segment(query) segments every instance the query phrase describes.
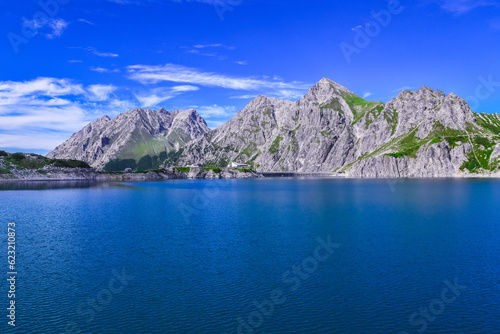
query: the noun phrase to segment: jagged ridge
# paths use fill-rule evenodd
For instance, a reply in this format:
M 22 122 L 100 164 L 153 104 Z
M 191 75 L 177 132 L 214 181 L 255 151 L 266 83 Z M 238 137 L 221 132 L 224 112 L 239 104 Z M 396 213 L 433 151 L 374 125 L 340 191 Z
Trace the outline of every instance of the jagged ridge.
M 48 155 L 51 158 L 71 158 L 84 161 L 94 167 L 102 169 L 112 160 L 132 160 L 136 163 L 145 156 L 154 157 L 163 157 L 162 162 L 171 153 L 176 153 L 192 140 L 208 132 L 209 128 L 203 118 L 193 109 L 186 110 L 168 111 L 162 108 L 158 111 L 147 109 L 133 109 L 112 119 L 105 116 L 89 124 L 82 129 Z
M 183 122 L 181 128 L 197 129 L 187 136 L 166 146 L 171 154 L 161 159 L 163 166 L 181 166 L 196 163 L 204 165 L 225 167 L 232 161 L 249 164 L 259 171 L 340 172 L 355 177 L 412 177 L 455 176 L 461 173 L 496 171 L 500 164 L 500 116 L 496 114 L 478 114 L 473 112 L 464 100 L 452 93 L 448 95 L 424 86 L 416 92 L 404 91 L 387 103 L 367 101 L 327 78 L 322 78 L 301 100 L 294 102 L 261 96 L 254 99 L 232 119 L 215 130 L 209 131 L 204 121 L 192 110 L 189 115 L 196 115 Z M 108 132 L 115 133 L 116 142 L 134 132 L 126 125 L 134 122 L 116 122 L 111 128 L 109 118 L 101 118 L 85 128 L 55 151 L 66 152 L 68 148 L 76 148 L 64 157 L 84 160 L 97 167 L 102 166 L 104 161 L 124 157 L 140 158 L 141 154 L 157 154 L 158 149 L 140 152 L 137 143 L 124 145 L 100 155 L 91 162 L 87 156 L 74 155 L 89 136 L 95 142 L 102 140 Z M 140 122 L 147 131 L 142 131 L 143 142 L 149 143 L 159 137 L 153 133 L 162 127 L 148 119 L 156 119 L 156 114 L 170 114 L 162 109 L 158 112 L 152 111 L 142 111 L 148 116 Z M 169 136 L 159 130 L 162 145 Z M 128 113 L 143 115 L 136 110 Z M 167 129 L 176 129 L 179 127 L 170 125 Z

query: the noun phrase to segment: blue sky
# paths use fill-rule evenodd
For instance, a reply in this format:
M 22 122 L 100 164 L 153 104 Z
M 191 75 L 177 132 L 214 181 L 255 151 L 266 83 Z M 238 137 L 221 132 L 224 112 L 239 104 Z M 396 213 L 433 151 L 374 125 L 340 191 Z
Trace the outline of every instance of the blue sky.
M 87 123 L 105 114 L 113 117 L 135 107 L 178 109 L 196 108 L 212 128 L 231 118 L 254 97 L 260 94 L 296 101 L 323 77 L 328 77 L 369 100 L 388 101 L 404 89 L 416 89 L 425 85 L 464 97 L 477 112 L 500 112 L 500 0 L 451 0 L 376 1 L 329 0 L 305 1 L 218 0 L 40 0 L 0 3 L 0 62 L 0 148 L 8 150 L 47 153 Z

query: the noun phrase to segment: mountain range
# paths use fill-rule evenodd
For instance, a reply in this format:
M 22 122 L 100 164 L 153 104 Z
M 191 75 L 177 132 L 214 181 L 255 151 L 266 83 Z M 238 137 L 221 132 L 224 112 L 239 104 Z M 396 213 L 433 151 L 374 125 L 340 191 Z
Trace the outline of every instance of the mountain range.
M 415 91 L 404 90 L 394 99 L 386 103 L 365 100 L 337 83 L 325 78 L 311 88 L 303 98 L 295 102 L 260 96 L 253 100 L 231 120 L 212 130 L 195 110 L 174 111 L 142 109 L 134 109 L 111 119 L 105 116 L 89 124 L 47 156 L 51 158 L 83 160 L 95 168 L 116 171 L 128 168 L 143 170 L 165 167 L 198 164 L 209 166 L 226 167 L 231 162 L 245 163 L 262 172 L 337 172 L 353 177 L 450 177 L 469 174 L 490 174 L 498 171 L 500 164 L 500 114 L 474 113 L 465 100 L 452 93 L 448 95 L 425 86 Z

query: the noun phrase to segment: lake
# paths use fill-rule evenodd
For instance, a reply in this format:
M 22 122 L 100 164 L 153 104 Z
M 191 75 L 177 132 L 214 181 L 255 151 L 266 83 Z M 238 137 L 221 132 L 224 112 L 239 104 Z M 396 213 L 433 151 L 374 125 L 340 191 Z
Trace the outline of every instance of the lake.
M 181 180 L 145 183 L 123 183 L 47 182 L 0 184 L 0 215 L 2 222 L 1 248 L 4 255 L 0 269 L 7 277 L 7 223 L 16 222 L 16 328 L 7 325 L 8 285 L 5 279 L 2 288 L 1 333 L 281 333 L 403 334 L 414 333 L 500 333 L 500 180 L 394 180 L 306 179 L 271 178 L 242 180 Z

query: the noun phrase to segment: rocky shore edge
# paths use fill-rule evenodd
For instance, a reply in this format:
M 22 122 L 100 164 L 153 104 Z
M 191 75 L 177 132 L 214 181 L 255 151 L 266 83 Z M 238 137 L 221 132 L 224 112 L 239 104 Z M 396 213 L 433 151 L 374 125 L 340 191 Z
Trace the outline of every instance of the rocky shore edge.
M 253 178 L 264 177 L 260 174 L 249 170 L 243 170 L 224 168 L 170 168 L 159 170 L 139 172 L 128 171 L 126 172 L 99 172 L 93 169 L 85 168 L 66 168 L 52 167 L 39 170 L 30 169 L 18 170 L 14 170 L 7 174 L 0 174 L 0 182 L 5 181 L 40 181 L 63 180 L 79 180 L 102 181 L 112 181 L 116 182 L 125 181 L 148 181 L 176 179 L 230 179 Z

